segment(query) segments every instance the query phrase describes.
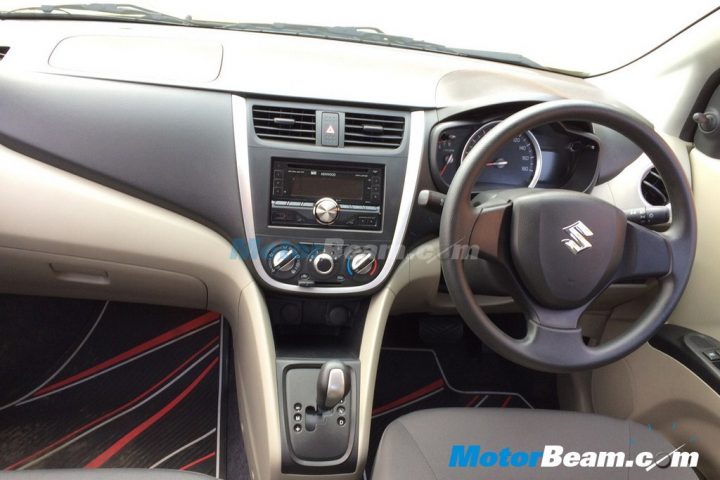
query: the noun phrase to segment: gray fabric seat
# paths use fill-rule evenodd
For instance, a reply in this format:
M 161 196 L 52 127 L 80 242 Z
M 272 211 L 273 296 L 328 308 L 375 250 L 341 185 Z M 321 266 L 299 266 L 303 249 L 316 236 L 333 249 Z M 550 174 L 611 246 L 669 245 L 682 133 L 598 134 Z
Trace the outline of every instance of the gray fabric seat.
M 694 480 L 698 478 L 691 468 L 654 468 L 649 471 L 639 467 L 590 468 L 561 466 L 549 468 L 531 467 L 531 452 L 542 452 L 546 445 L 563 446 L 565 452 L 624 452 L 626 459 L 634 459 L 639 452 L 669 453 L 675 448 L 659 434 L 637 423 L 595 415 L 567 412 L 536 410 L 454 408 L 418 411 L 399 418 L 389 425 L 383 435 L 374 466 L 372 480 L 399 480 L 403 479 L 424 480 L 485 479 L 502 480 L 506 479 L 589 480 L 637 479 L 650 480 Z M 499 465 L 505 456 L 504 466 Z
M 0 480 L 210 480 L 215 478 L 205 475 L 186 471 L 153 469 L 134 469 L 103 468 L 99 469 L 65 469 L 31 470 L 12 472 L 0 472 Z

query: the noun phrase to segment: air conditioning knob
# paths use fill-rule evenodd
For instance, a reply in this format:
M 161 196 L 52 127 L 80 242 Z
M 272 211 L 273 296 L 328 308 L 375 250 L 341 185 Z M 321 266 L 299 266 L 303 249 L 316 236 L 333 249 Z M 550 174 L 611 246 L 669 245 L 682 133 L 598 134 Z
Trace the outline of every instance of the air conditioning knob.
M 270 263 L 271 270 L 274 272 L 290 272 L 297 264 L 299 257 L 298 251 L 291 247 L 283 247 L 275 252 L 271 258 Z
M 336 220 L 340 209 L 338 204 L 334 199 L 327 197 L 317 200 L 313 208 L 313 214 L 317 222 L 324 225 L 330 225 Z
M 317 273 L 322 275 L 326 275 L 332 272 L 334 268 L 334 261 L 333 257 L 329 254 L 323 252 L 318 254 L 313 261 L 313 265 Z
M 376 258 L 372 252 L 368 251 L 364 251 L 354 255 L 350 261 L 350 271 L 354 274 L 364 275 L 370 273 L 374 270 L 375 266 Z

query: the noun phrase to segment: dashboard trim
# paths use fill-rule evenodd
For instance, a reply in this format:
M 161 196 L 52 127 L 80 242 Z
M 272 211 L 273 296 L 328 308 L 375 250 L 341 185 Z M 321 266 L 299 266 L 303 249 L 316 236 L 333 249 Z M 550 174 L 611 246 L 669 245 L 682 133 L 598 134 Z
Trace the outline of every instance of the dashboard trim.
M 250 175 L 250 163 L 248 137 L 247 104 L 246 98 L 236 95 L 232 99 L 233 123 L 241 205 L 245 232 L 245 237 L 252 263 L 259 277 L 266 285 L 281 291 L 294 293 L 342 295 L 369 292 L 382 285 L 393 269 L 403 244 L 414 202 L 425 140 L 425 113 L 421 111 L 411 111 L 407 162 L 400 206 L 397 221 L 387 257 L 382 269 L 373 280 L 364 285 L 345 287 L 304 287 L 282 283 L 269 276 L 264 267 L 257 243 L 253 207 L 253 190 Z

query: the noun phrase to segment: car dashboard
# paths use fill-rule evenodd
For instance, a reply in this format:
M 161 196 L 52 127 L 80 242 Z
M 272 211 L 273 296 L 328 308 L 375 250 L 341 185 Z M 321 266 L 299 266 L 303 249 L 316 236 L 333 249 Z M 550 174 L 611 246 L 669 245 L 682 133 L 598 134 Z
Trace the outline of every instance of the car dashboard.
M 0 157 L 4 164 L 0 258 L 9 266 L 0 273 L 0 286 L 6 291 L 153 303 L 216 310 L 226 315 L 232 326 L 244 426 L 254 478 L 294 478 L 298 474 L 331 474 L 338 478 L 359 478 L 367 455 L 373 384 L 384 327 L 391 310 L 453 312 L 452 301 L 443 289 L 438 248 L 440 213 L 417 200 L 422 191 L 446 193 L 465 156 L 499 122 L 532 104 L 569 98 L 606 103 L 632 114 L 627 107 L 590 82 L 570 76 L 500 63 L 419 51 L 302 37 L 198 28 L 87 21 L 4 21 L 0 30 L 0 85 Z M 486 164 L 473 193 L 510 188 L 562 189 L 590 193 L 625 209 L 650 207 L 642 187 L 653 166 L 635 145 L 607 128 L 570 119 L 519 134 Z M 337 441 L 334 458 L 318 458 L 300 438 L 290 435 L 283 379 L 298 357 L 315 369 L 319 357 L 346 356 L 353 369 L 353 409 L 347 416 L 351 432 Z M 478 292 L 479 303 L 513 308 L 505 294 Z M 677 139 L 673 146 L 687 169 L 687 144 Z M 343 331 L 339 339 L 323 340 L 314 330 Z

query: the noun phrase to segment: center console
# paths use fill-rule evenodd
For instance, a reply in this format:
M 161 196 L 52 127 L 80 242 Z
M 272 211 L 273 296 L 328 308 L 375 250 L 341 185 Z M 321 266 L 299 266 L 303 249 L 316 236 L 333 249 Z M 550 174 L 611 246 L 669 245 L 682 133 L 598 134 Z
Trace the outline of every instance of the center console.
M 280 473 L 284 475 L 333 475 L 337 478 L 355 478 L 362 470 L 368 442 L 372 388 L 367 381 L 378 359 L 363 352 L 363 339 L 371 328 L 373 339 L 383 330 L 376 328 L 381 316 L 369 298 L 389 277 L 403 250 L 403 243 L 415 197 L 426 134 L 424 113 L 233 98 L 233 107 L 238 173 L 245 238 L 233 244 L 255 275 L 262 290 L 272 329 L 276 399 L 273 406 L 279 417 Z
M 379 110 L 235 98 L 234 108 L 241 200 L 247 247 L 246 257 L 262 284 L 271 290 L 307 294 L 352 294 L 369 293 L 380 287 L 393 268 L 400 253 L 414 199 L 425 133 L 423 113 Z
M 354 162 L 342 163 L 292 160 L 272 158 L 272 192 L 270 198 L 269 226 L 320 229 L 342 233 L 353 230 L 382 231 L 382 221 L 385 166 L 376 164 L 364 165 Z M 357 243 L 355 238 L 345 234 L 340 238 L 327 238 L 320 242 L 297 236 L 293 231 L 289 240 L 280 228 L 275 238 L 270 235 L 259 252 L 266 251 L 263 259 L 266 272 L 275 280 L 304 287 L 319 285 L 329 286 L 362 285 L 371 280 L 379 270 L 378 247 L 366 241 L 364 245 Z

